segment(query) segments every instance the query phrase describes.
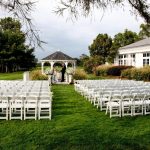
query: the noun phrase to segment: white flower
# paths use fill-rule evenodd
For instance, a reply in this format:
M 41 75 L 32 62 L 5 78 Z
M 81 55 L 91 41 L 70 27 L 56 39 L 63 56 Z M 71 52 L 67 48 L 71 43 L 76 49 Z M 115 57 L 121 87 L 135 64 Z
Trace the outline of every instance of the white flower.
M 74 73 L 74 69 L 72 68 L 67 68 L 66 72 L 69 74 L 73 74 Z

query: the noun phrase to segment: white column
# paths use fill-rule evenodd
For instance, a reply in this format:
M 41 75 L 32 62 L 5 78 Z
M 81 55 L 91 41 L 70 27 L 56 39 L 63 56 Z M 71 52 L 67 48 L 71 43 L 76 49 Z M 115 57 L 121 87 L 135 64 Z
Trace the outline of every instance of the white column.
M 143 53 L 136 53 L 135 58 L 135 67 L 143 67 Z
M 51 70 L 53 70 L 53 66 L 55 62 L 50 62 L 51 66 Z
M 114 57 L 114 65 L 119 65 L 119 59 L 117 55 L 115 59 Z
M 66 69 L 68 66 L 68 62 L 65 62 Z
M 73 62 L 74 65 L 73 67 L 75 71 L 76 67 L 76 61 L 74 61 L 74 64 Z
M 132 59 L 131 54 L 128 54 L 127 63 L 128 61 L 127 65 L 130 66 L 132 65 Z
M 41 71 L 43 75 L 44 73 L 44 63 L 46 62 L 41 62 Z

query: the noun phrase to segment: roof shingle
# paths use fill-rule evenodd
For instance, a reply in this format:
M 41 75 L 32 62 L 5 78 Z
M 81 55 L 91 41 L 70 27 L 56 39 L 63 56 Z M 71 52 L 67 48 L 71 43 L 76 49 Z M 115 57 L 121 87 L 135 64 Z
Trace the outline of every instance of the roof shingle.
M 131 48 L 140 47 L 150 45 L 150 38 L 146 38 L 146 39 L 141 40 L 134 43 L 128 45 L 120 48 L 119 50 Z
M 74 59 L 60 51 L 57 51 L 52 54 L 42 59 L 43 60 L 72 60 Z

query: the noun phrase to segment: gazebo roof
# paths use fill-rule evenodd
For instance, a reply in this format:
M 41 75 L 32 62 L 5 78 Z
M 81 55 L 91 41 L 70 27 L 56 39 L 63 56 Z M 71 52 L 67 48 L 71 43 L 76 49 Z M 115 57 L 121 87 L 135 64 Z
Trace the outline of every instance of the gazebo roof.
M 48 56 L 42 59 L 43 60 L 75 60 L 73 58 L 67 55 L 60 51 L 57 51 Z

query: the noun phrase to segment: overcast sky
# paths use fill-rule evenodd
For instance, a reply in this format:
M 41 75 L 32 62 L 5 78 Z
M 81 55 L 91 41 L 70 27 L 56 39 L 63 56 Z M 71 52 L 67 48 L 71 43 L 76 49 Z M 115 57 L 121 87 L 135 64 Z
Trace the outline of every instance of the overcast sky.
M 58 5 L 57 0 L 40 0 L 36 5 L 36 6 L 33 13 L 32 11 L 32 16 L 37 29 L 40 30 L 40 35 L 42 40 L 43 40 L 48 43 L 47 44 L 43 46 L 44 50 L 39 49 L 36 49 L 35 53 L 37 58 L 40 59 L 56 51 L 57 50 L 59 50 L 71 56 L 72 57 L 78 57 L 82 54 L 88 54 L 88 47 L 92 42 L 95 37 L 100 33 L 106 33 L 112 37 L 119 32 L 123 32 L 126 29 L 133 30 L 131 31 L 137 32 L 139 31 L 139 27 L 142 22 L 143 24 L 143 21 L 140 17 L 136 18 L 135 16 L 130 13 L 128 5 L 124 10 L 121 8 L 117 7 L 113 9 L 106 11 L 101 21 L 102 14 L 103 13 L 99 11 L 95 11 L 94 15 L 91 17 L 86 18 L 82 17 L 77 20 L 76 19 L 73 23 L 72 21 L 67 21 L 67 14 L 66 14 L 62 17 L 63 16 L 58 16 L 54 13 L 53 12 Z M 4 12 L 1 16 L 5 16 Z

